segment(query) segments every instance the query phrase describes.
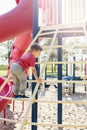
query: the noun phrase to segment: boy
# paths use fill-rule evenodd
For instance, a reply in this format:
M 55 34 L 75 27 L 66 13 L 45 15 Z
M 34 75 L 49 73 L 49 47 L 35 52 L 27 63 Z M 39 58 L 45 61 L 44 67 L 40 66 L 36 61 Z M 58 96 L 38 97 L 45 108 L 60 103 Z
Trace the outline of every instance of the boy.
M 26 76 L 28 73 L 28 71 L 30 67 L 32 68 L 32 72 L 36 80 L 40 83 L 42 82 L 42 80 L 38 78 L 37 72 L 35 66 L 36 58 L 38 58 L 42 50 L 42 48 L 37 44 L 33 44 L 31 47 L 31 48 L 29 52 L 18 59 L 17 58 L 16 62 L 12 64 L 11 69 L 11 73 L 14 84 L 13 90 L 14 92 L 14 98 L 20 97 L 22 98 L 26 98 L 25 94 L 26 88 Z M 19 94 L 20 92 L 20 96 Z

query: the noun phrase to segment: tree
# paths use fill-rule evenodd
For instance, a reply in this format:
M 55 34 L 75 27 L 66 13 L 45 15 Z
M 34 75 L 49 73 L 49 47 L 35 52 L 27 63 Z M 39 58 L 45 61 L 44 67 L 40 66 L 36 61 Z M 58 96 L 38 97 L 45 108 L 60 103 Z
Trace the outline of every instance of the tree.
M 13 39 L 6 41 L 1 44 L 0 47 L 0 59 L 2 59 L 1 62 L 2 64 L 2 62 L 5 63 L 7 63 L 4 61 L 7 61 L 9 63 L 10 56 L 12 44 L 13 43 Z
M 10 39 L 12 40 L 8 40 L 7 43 L 7 56 L 8 62 L 9 64 L 10 58 L 11 50 L 13 42 L 14 39 Z

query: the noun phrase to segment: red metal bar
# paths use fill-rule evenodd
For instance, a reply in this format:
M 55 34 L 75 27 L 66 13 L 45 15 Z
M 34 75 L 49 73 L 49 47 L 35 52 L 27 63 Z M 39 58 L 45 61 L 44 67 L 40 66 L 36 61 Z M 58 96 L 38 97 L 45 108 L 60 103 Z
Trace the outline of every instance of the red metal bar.
M 24 109 L 24 101 L 22 101 L 22 112 Z
M 42 19 L 43 23 L 41 24 L 48 25 L 52 25 L 57 23 L 57 16 L 58 18 L 57 13 L 57 9 L 58 11 L 57 4 L 57 0 L 39 0 L 39 6 L 42 10 L 42 17 L 43 15 Z
M 6 107 L 4 110 L 4 118 L 6 118 Z M 4 119 L 4 125 L 6 125 L 6 121 Z

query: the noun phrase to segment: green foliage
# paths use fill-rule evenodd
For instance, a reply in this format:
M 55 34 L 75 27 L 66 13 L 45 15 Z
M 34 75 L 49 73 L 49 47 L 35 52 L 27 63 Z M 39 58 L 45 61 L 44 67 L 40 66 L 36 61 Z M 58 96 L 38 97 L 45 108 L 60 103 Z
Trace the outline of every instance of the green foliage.
M 8 66 L 6 65 L 0 65 L 0 70 L 7 70 Z
M 3 64 L 5 61 L 6 60 L 6 63 L 8 62 L 9 63 L 9 59 L 10 59 L 11 48 L 12 48 L 13 41 L 14 39 L 13 39 L 3 42 L 2 44 L 0 44 L 0 59 L 1 59 L 1 61 L 3 60 Z M 0 63 L 1 63 L 1 62 Z

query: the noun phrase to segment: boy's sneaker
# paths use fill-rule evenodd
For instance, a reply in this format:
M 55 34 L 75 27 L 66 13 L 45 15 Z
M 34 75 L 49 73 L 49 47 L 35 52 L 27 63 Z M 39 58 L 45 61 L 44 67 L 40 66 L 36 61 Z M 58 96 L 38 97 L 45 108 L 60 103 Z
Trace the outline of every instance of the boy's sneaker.
M 29 98 L 29 97 L 24 95 L 20 95 L 19 99 L 20 98 Z
M 14 98 L 19 98 L 19 95 L 14 95 Z

